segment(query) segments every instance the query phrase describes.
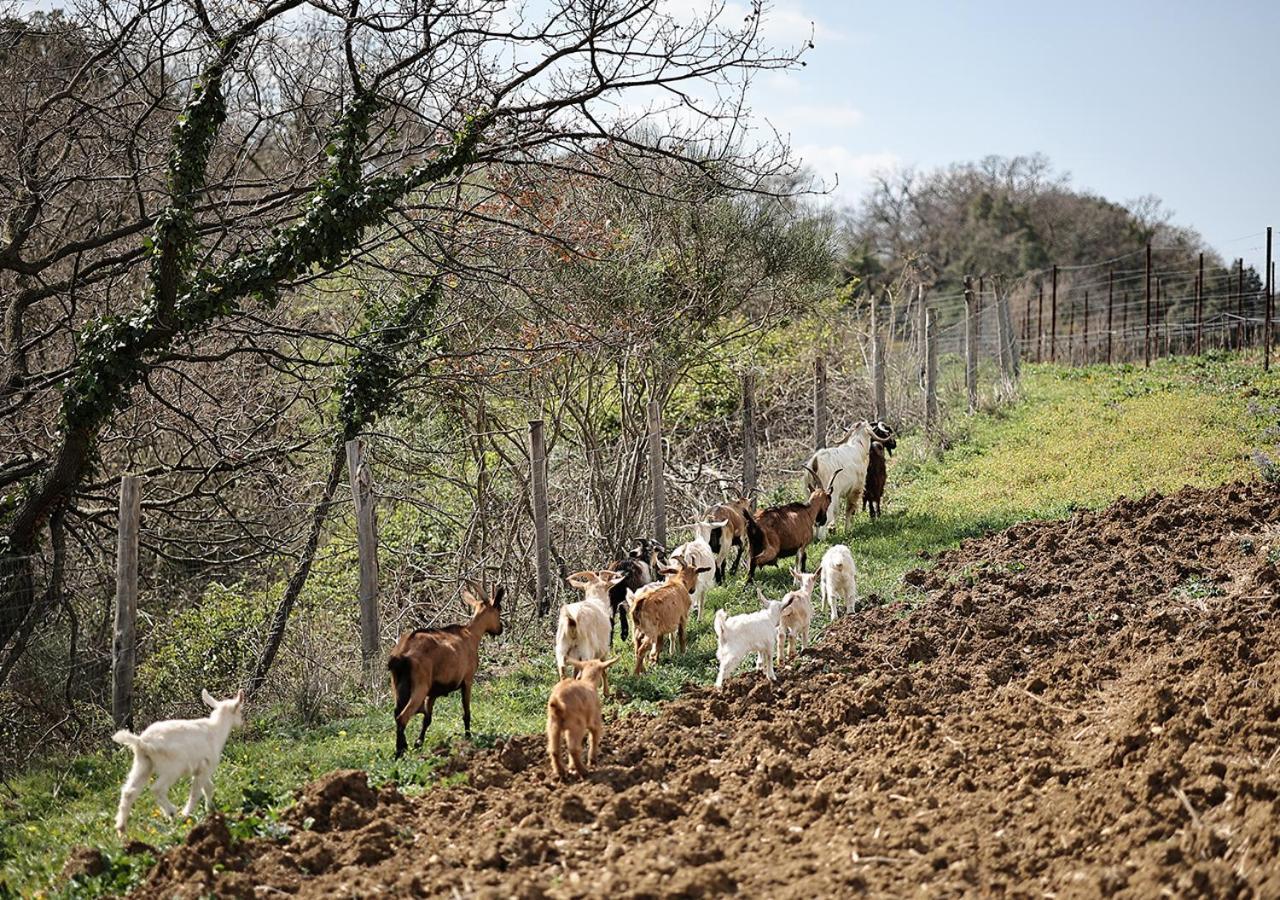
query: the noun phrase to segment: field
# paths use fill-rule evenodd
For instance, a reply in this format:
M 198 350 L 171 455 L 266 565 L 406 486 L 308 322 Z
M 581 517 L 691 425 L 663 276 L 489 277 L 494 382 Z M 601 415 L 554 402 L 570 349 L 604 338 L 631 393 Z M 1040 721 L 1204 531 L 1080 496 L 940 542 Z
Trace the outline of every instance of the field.
M 610 715 L 645 715 L 628 729 L 612 726 L 601 771 L 568 802 L 550 790 L 536 736 L 553 671 L 548 647 L 489 647 L 475 701 L 476 754 L 461 744 L 456 700 L 441 703 L 425 757 L 396 765 L 387 709 L 303 731 L 260 721 L 230 744 L 216 783 L 229 830 L 201 829 L 201 846 L 166 857 L 152 887 L 158 897 L 192 876 L 230 894 L 250 881 L 240 870 L 261 859 L 251 878 L 288 887 L 303 869 L 326 875 L 312 883 L 318 896 L 340 884 L 413 888 L 385 858 L 400 841 L 415 841 L 417 859 L 437 862 L 402 873 L 428 891 L 447 883 L 576 893 L 739 887 L 812 894 L 855 879 L 890 892 L 929 876 L 957 891 L 976 884 L 1040 891 L 1080 880 L 1081 892 L 1164 885 L 1178 892 L 1226 892 L 1237 881 L 1265 894 L 1257 873 L 1276 860 L 1275 838 L 1254 821 L 1274 799 L 1275 673 L 1259 668 L 1242 711 L 1227 714 L 1218 702 L 1227 644 L 1211 622 L 1235 623 L 1232 640 L 1275 643 L 1264 603 L 1277 497 L 1270 486 L 1187 494 L 1087 515 L 1119 498 L 1271 477 L 1280 380 L 1231 359 L 1162 361 L 1151 369 L 1035 367 L 1023 380 L 1023 402 L 969 419 L 952 415 L 941 455 L 910 436 L 893 461 L 886 517 L 840 536 L 855 548 L 867 610 L 833 628 L 775 690 L 744 673 L 722 698 L 704 689 L 715 673 L 710 618 L 695 626 L 690 650 L 647 676 L 617 678 L 620 699 Z M 130 826 L 135 853 L 123 853 L 108 828 L 128 754 L 108 751 L 51 762 L 7 779 L 0 821 L 3 882 L 11 893 L 111 894 L 138 882 L 165 848 L 183 839 L 191 825 L 162 823 L 144 797 Z M 351 775 L 289 808 L 301 785 L 334 769 L 362 769 L 376 789 L 393 782 L 414 801 L 384 790 L 380 812 Z M 69 850 L 79 844 L 106 850 L 106 871 L 68 881 L 56 877 Z M 721 859 L 760 851 L 761 841 L 790 847 L 754 874 L 736 872 Z M 1086 804 L 1103 793 L 1122 796 L 1104 817 L 1127 837 L 1100 842 L 1086 824 L 1105 818 Z M 431 831 L 443 820 L 466 822 L 474 815 L 490 825 L 481 840 Z M 755 603 L 737 580 L 712 594 L 709 605 L 743 609 Z M 574 863 L 593 853 L 615 861 L 611 886 Z M 1167 743 L 1207 747 L 1176 772 Z M 308 825 L 314 830 L 269 853 L 258 843 Z M 956 548 L 962 541 L 1033 519 L 1064 520 L 1062 525 L 1024 526 Z M 993 810 L 1028 807 L 1016 823 L 998 824 Z M 333 822 L 331 801 L 344 793 L 354 799 Z M 1205 707 L 1204 722 L 1184 714 L 1192 696 Z M 786 578 L 770 572 L 765 590 L 780 591 Z M 1126 847 L 1143 862 L 1121 873 Z M 1224 506 L 1248 511 L 1235 518 L 1214 516 Z M 1243 656 L 1225 671 L 1245 679 Z M 1117 535 L 1102 547 L 1088 535 Z M 1145 653 L 1165 641 L 1177 651 Z

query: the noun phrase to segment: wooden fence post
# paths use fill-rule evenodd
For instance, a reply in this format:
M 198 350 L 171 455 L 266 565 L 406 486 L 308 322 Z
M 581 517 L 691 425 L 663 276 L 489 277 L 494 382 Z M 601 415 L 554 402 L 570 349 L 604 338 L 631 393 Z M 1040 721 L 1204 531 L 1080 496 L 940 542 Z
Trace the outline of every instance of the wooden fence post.
M 548 523 L 547 464 L 544 423 L 541 419 L 529 421 L 530 475 L 531 502 L 534 522 L 535 540 L 535 569 L 536 573 L 535 594 L 536 611 L 539 616 L 544 616 L 550 611 L 550 544 Z
M 1006 398 L 1012 395 L 1013 389 L 1012 354 L 1012 345 L 1009 324 L 1006 320 L 1007 298 L 1001 298 L 998 279 L 993 279 L 994 310 L 996 322 L 998 360 L 1001 376 L 1001 392 Z
M 138 584 L 138 562 L 141 492 L 141 476 L 126 475 L 121 478 L 120 488 L 117 551 L 116 603 L 113 639 L 112 718 L 116 728 L 133 728 L 133 712 L 132 707 L 136 644 L 136 623 Z
M 1145 279 L 1145 304 L 1146 318 L 1144 333 L 1144 366 L 1149 368 L 1151 359 L 1151 339 L 1150 335 L 1151 325 L 1151 281 L 1152 277 L 1151 268 L 1151 246 L 1148 242 L 1146 246 Z
M 1070 304 L 1068 310 L 1067 337 L 1067 361 L 1068 365 L 1074 365 L 1075 361 L 1074 348 L 1075 350 L 1075 335 L 1076 309 L 1074 304 Z
M 1090 362 L 1089 355 L 1089 326 L 1090 322 L 1089 311 L 1089 292 L 1085 289 L 1084 296 L 1083 321 L 1082 342 L 1082 363 L 1087 366 Z
M 1020 372 L 1021 350 L 1014 331 L 1012 321 L 1011 306 L 1007 295 L 1003 295 L 1000 304 L 1000 309 L 1004 316 L 1006 334 L 1008 338 L 1008 351 L 1012 374 L 1015 386 L 1020 379 Z
M 937 383 L 938 367 L 936 310 L 926 308 L 925 347 L 925 410 L 926 427 L 932 434 L 938 423 Z
M 1107 339 L 1106 362 L 1109 366 L 1112 362 L 1113 336 L 1113 306 L 1114 302 L 1113 285 L 1113 269 L 1109 266 L 1108 275 L 1107 326 Z
M 815 361 L 813 391 L 813 414 L 814 418 L 813 447 L 815 451 L 825 448 L 827 444 L 828 418 L 827 401 L 827 375 L 825 361 L 820 355 Z
M 754 398 L 755 375 L 750 372 L 742 376 L 743 480 L 744 496 L 754 496 L 757 485 L 757 458 Z
M 886 397 L 885 347 L 878 311 L 878 304 L 873 296 L 871 303 L 872 359 L 873 396 L 876 418 L 881 419 L 887 418 Z
M 1195 311 L 1195 355 L 1202 355 L 1203 300 L 1204 258 L 1203 251 L 1199 254 L 1198 273 L 1196 284 Z
M 1238 259 L 1237 291 L 1236 289 L 1237 312 L 1238 318 L 1236 331 L 1237 335 L 1237 349 L 1242 350 L 1245 345 L 1247 334 L 1245 327 L 1243 289 L 1243 258 Z
M 667 539 L 665 481 L 662 439 L 662 417 L 660 404 L 656 399 L 648 402 L 647 412 L 648 424 L 648 447 L 653 513 L 653 538 L 665 547 Z
M 964 283 L 965 315 L 965 355 L 966 359 L 965 378 L 969 413 L 974 414 L 977 409 L 977 351 L 975 329 L 973 320 L 975 305 L 972 287 L 972 281 L 970 276 L 965 276 Z
M 1264 308 L 1263 336 L 1264 348 L 1264 370 L 1269 371 L 1270 365 L 1271 341 L 1271 328 L 1274 269 L 1272 263 L 1272 229 L 1269 225 L 1266 230 L 1266 267 L 1265 271 L 1266 293 Z
M 1055 263 L 1052 268 L 1051 321 L 1050 352 L 1050 362 L 1056 362 L 1056 356 L 1057 296 L 1058 267 Z
M 1044 299 L 1043 284 L 1041 281 L 1038 285 L 1037 318 L 1037 330 L 1036 363 L 1041 362 L 1043 357 L 1044 331 L 1043 324 L 1043 311 Z
M 376 507 L 371 470 L 364 456 L 364 441 L 358 438 L 345 443 L 348 470 L 356 516 L 358 557 L 359 561 L 359 599 L 362 661 L 367 679 L 371 680 L 376 673 L 381 641 L 378 604 L 378 578 L 376 516 Z

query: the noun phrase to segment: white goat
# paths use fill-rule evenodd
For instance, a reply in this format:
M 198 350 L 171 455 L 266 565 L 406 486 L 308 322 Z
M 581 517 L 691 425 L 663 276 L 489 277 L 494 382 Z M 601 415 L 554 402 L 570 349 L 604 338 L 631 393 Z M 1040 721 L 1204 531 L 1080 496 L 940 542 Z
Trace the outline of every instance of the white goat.
M 611 614 L 610 589 L 625 578 L 626 574 L 606 570 L 578 572 L 568 577 L 568 583 L 585 594 L 583 600 L 565 604 L 561 607 L 558 622 L 555 651 L 558 675 L 561 679 L 574 675 L 569 660 L 603 659 L 608 656 L 610 647 Z
M 816 451 L 804 464 L 807 489 L 811 491 L 830 486 L 832 497 L 827 519 L 829 528 L 836 529 L 840 514 L 840 500 L 844 501 L 845 510 L 850 522 L 861 507 L 870 455 L 870 445 L 873 437 L 872 424 L 864 420 L 857 422 L 843 443 Z M 826 536 L 826 528 L 819 528 L 816 536 L 819 540 Z
M 699 521 L 688 526 L 694 531 L 694 539 L 678 546 L 671 554 L 672 561 L 679 559 L 688 565 L 700 569 L 710 567 L 710 572 L 699 574 L 695 587 L 691 593 L 692 607 L 698 620 L 701 620 L 703 601 L 707 592 L 715 584 L 715 572 L 719 562 L 716 553 L 711 549 L 710 541 L 713 531 L 724 528 L 728 523 L 727 519 L 717 521 Z
M 181 777 L 191 775 L 190 797 L 183 809 L 184 816 L 192 816 L 202 793 L 210 809 L 213 804 L 212 777 L 232 728 L 242 725 L 243 690 L 231 699 L 217 700 L 204 690 L 201 698 L 213 712 L 205 719 L 170 720 L 153 723 L 139 735 L 123 729 L 113 735 L 113 741 L 131 749 L 134 755 L 133 765 L 123 786 L 115 823 L 116 830 L 122 837 L 134 802 L 154 774 L 151 791 L 166 817 L 172 818 L 176 811 L 168 796 L 169 789 Z
M 813 613 L 812 594 L 818 578 L 818 573 L 807 574 L 793 568 L 792 573 L 798 587 L 783 597 L 785 610 L 780 620 L 777 639 L 777 656 L 779 665 L 809 645 Z
M 858 596 L 856 567 L 851 551 L 845 544 L 832 545 L 824 554 L 819 567 L 822 594 L 833 621 L 839 617 L 840 600 L 842 601 L 847 614 L 855 613 Z
M 763 668 L 766 676 L 771 681 L 776 680 L 773 665 L 773 655 L 778 633 L 779 623 L 789 601 L 769 600 L 757 590 L 763 609 L 756 612 L 729 616 L 724 609 L 717 610 L 713 626 L 718 640 L 717 657 L 720 665 L 715 687 L 722 688 L 725 679 L 748 654 L 755 652 L 758 657 L 758 667 Z

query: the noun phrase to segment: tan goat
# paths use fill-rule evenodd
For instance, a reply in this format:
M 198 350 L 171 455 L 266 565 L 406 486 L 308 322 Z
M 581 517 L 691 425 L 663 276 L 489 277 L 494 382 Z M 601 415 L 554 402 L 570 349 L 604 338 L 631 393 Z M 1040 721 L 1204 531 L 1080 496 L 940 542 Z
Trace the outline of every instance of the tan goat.
M 699 575 L 711 571 L 712 567 L 695 567 L 682 561 L 677 564 L 660 570 L 668 578 L 663 582 L 648 586 L 633 596 L 630 602 L 635 651 L 635 674 L 644 673 L 646 656 L 652 651 L 654 663 L 658 661 L 662 637 L 671 636 L 673 653 L 677 636 L 681 653 L 686 649 L 686 624 L 692 601 L 691 593 L 695 586 Z
M 554 774 L 563 780 L 567 777 L 561 755 L 562 739 L 567 741 L 572 770 L 580 777 L 586 776 L 587 768 L 583 761 L 583 747 L 584 735 L 589 741 L 587 764 L 594 766 L 603 734 L 603 727 L 599 691 L 604 681 L 607 669 L 617 662 L 618 656 L 607 660 L 570 660 L 569 664 L 578 672 L 579 678 L 564 678 L 553 687 L 547 706 L 547 746 Z

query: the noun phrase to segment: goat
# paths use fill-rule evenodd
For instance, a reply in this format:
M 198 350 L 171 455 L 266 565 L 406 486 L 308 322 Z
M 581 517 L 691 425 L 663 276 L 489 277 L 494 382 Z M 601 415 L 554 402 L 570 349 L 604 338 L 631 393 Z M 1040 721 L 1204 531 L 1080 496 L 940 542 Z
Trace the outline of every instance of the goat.
M 832 497 L 831 488 L 819 488 L 813 490 L 807 502 L 795 502 L 778 507 L 766 508 L 747 518 L 747 526 L 749 545 L 748 582 L 754 581 L 754 572 L 761 566 L 774 563 L 785 557 L 796 556 L 800 569 L 804 568 L 807 555 L 807 546 L 814 538 L 817 529 L 825 525 Z M 837 470 L 832 476 L 831 484 L 840 475 L 842 470 Z
M 856 566 L 851 552 L 846 545 L 838 544 L 831 547 L 824 553 L 818 569 L 821 576 L 821 588 L 823 597 L 829 609 L 830 617 L 833 621 L 839 617 L 839 601 L 843 601 L 847 612 L 851 614 L 855 612 L 858 595 Z
M 609 601 L 610 591 L 625 578 L 624 574 L 608 570 L 578 572 L 568 577 L 568 584 L 584 592 L 584 600 L 565 604 L 561 607 L 557 629 L 555 651 L 558 677 L 563 678 L 570 676 L 570 660 L 600 659 L 607 656 L 611 643 L 610 626 L 611 621 Z M 608 686 L 606 677 L 603 688 L 607 697 Z
M 865 487 L 871 442 L 873 438 L 872 424 L 864 420 L 856 424 L 841 444 L 816 451 L 804 464 L 807 489 L 816 490 L 827 483 L 834 507 L 829 518 L 831 527 L 836 528 L 840 519 L 839 502 L 844 501 L 846 515 L 851 522 L 860 506 Z M 819 533 L 819 537 L 825 536 L 825 528 Z M 843 474 L 844 478 L 837 478 L 837 474 Z
M 471 695 L 473 679 L 478 665 L 478 650 L 481 639 L 487 634 L 500 635 L 503 630 L 500 605 L 506 589 L 498 585 L 491 601 L 479 585 L 464 586 L 461 599 L 474 614 L 468 623 L 435 628 L 416 629 L 402 634 L 387 659 L 395 705 L 396 739 L 395 757 L 400 758 L 408 748 L 404 729 L 414 715 L 421 711 L 424 718 L 415 748 L 421 747 L 432 718 L 433 705 L 437 698 L 461 690 L 465 737 L 471 738 Z
M 703 520 L 708 522 L 723 521 L 723 525 L 712 530 L 708 538 L 708 543 L 716 557 L 715 583 L 722 583 L 725 579 L 727 561 L 731 548 L 737 546 L 738 552 L 734 561 L 731 574 L 737 573 L 748 538 L 746 519 L 752 515 L 754 500 L 744 497 L 712 507 L 703 516 Z
M 727 524 L 727 520 L 696 522 L 689 526 L 694 532 L 694 539 L 678 546 L 671 554 L 672 561 L 678 560 L 705 571 L 698 579 L 691 593 L 691 602 L 699 621 L 701 620 L 703 603 L 706 593 L 715 583 L 714 573 L 717 563 L 716 557 L 710 544 L 710 539 L 716 532 Z
M 812 594 L 818 577 L 817 573 L 808 574 L 793 568 L 792 573 L 797 586 L 783 598 L 785 608 L 780 620 L 777 639 L 777 658 L 780 665 L 807 647 L 810 641 L 811 626 L 814 613 L 812 602 Z
M 213 808 L 213 775 L 231 730 L 243 724 L 243 690 L 231 699 L 217 700 L 205 689 L 201 699 L 212 710 L 208 718 L 162 721 L 151 724 L 139 735 L 123 728 L 113 735 L 112 741 L 131 749 L 134 755 L 133 765 L 122 788 L 115 824 L 116 832 L 123 837 L 132 806 L 153 775 L 155 779 L 150 788 L 166 818 L 172 818 L 176 811 L 168 796 L 169 790 L 177 779 L 187 775 L 192 776 L 189 797 L 183 809 L 184 817 L 194 814 L 200 795 L 204 797 L 209 808 Z
M 660 570 L 668 578 L 663 582 L 647 586 L 629 598 L 635 649 L 635 674 L 644 673 L 645 659 L 652 649 L 654 664 L 659 660 L 662 637 L 671 636 L 672 653 L 678 636 L 680 653 L 686 650 L 686 624 L 692 601 L 691 594 L 699 576 L 711 569 L 694 566 L 684 562 Z
M 595 763 L 603 733 L 603 722 L 598 690 L 604 682 L 607 669 L 619 660 L 619 656 L 606 660 L 571 660 L 571 664 L 581 677 L 574 679 L 563 679 L 554 686 L 547 704 L 547 746 L 553 771 L 562 781 L 567 777 L 561 756 L 562 738 L 567 738 L 568 751 L 574 773 L 581 777 L 586 776 L 587 770 L 583 763 L 582 750 L 584 735 L 588 737 L 589 745 L 587 760 L 591 766 Z
M 620 618 L 621 638 L 625 643 L 628 639 L 628 618 L 625 607 L 628 590 L 636 591 L 655 580 L 654 573 L 665 564 L 665 548 L 654 539 L 640 538 L 626 556 L 616 562 L 610 568 L 625 577 L 609 589 L 610 618 L 610 646 L 613 641 L 615 619 Z M 623 615 L 617 616 L 621 609 Z
M 881 502 L 887 480 L 887 455 L 891 455 L 897 444 L 893 432 L 889 429 L 887 434 L 879 433 L 871 445 L 865 486 L 862 503 L 864 508 L 872 519 L 880 518 L 881 510 Z M 884 424 L 875 423 L 873 429 Z
M 718 644 L 716 656 L 720 664 L 715 687 L 722 688 L 725 679 L 744 657 L 754 652 L 758 657 L 758 668 L 763 668 L 766 677 L 772 681 L 776 680 L 773 665 L 773 655 L 781 619 L 791 599 L 770 601 L 757 588 L 757 593 L 763 608 L 756 612 L 741 614 L 730 617 L 724 609 L 718 609 L 713 625 Z

